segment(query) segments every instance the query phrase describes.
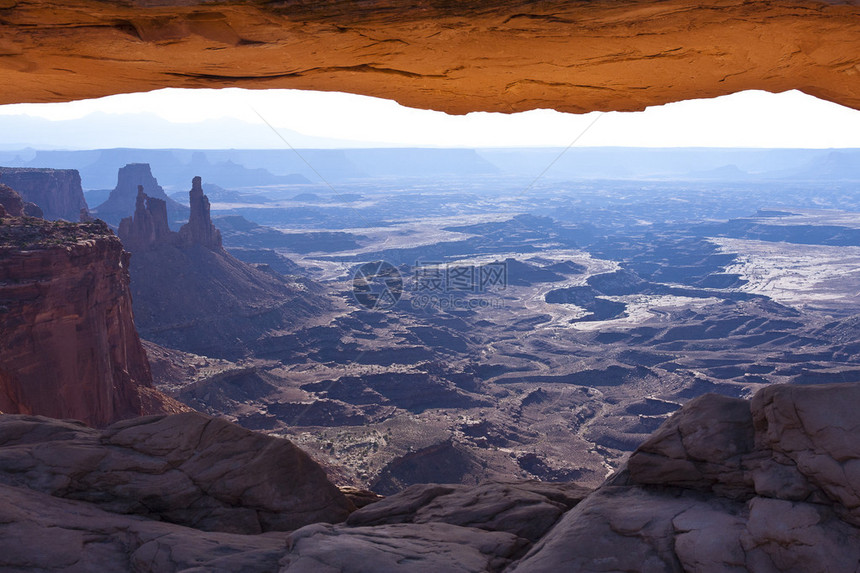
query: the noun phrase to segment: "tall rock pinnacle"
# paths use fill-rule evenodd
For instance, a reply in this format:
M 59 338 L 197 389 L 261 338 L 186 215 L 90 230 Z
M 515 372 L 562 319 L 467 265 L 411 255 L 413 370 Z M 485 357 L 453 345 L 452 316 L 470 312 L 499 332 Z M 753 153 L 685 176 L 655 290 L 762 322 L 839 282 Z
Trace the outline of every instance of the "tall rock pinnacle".
M 166 201 L 148 196 L 143 192 L 143 186 L 139 184 L 134 215 L 120 220 L 118 235 L 127 249 L 134 252 L 154 247 L 163 244 L 175 242 L 175 234 L 169 230 Z
M 204 246 L 212 250 L 219 250 L 223 247 L 220 231 L 212 224 L 210 216 L 210 203 L 202 188 L 201 177 L 195 176 L 192 182 L 192 188 L 189 193 L 190 205 L 190 215 L 188 223 L 182 226 L 179 232 L 182 242 L 188 245 L 196 244 Z

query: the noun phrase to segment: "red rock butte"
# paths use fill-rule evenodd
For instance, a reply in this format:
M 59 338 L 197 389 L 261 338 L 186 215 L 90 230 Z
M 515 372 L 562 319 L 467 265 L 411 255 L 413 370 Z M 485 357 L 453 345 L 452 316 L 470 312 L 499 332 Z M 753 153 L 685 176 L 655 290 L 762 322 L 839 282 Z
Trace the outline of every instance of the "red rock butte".
M 860 5 L 855 1 L 648 0 L 546 1 L 502 0 L 453 2 L 438 0 L 349 2 L 345 0 L 297 1 L 230 0 L 214 3 L 197 0 L 135 0 L 121 3 L 75 0 L 58 3 L 41 0 L 0 0 L 0 81 L 3 85 L 0 103 L 61 101 L 162 88 L 288 88 L 351 92 L 393 99 L 408 106 L 462 113 L 473 111 L 517 112 L 536 108 L 554 108 L 561 111 L 630 110 L 691 98 L 711 97 L 753 88 L 777 92 L 794 89 L 860 110 Z

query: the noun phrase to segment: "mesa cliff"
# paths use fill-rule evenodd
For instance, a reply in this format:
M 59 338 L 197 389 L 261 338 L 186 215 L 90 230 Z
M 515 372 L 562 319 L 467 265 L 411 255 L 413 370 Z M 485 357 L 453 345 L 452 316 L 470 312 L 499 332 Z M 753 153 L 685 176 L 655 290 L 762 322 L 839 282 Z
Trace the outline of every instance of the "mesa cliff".
M 142 337 L 167 347 L 209 356 L 235 358 L 243 356 L 270 332 L 291 328 L 327 310 L 330 306 L 311 281 L 295 277 L 284 277 L 262 271 L 235 258 L 222 247 L 220 233 L 211 222 L 208 197 L 203 193 L 200 177 L 195 177 L 189 194 L 191 208 L 189 220 L 177 233 L 170 230 L 167 223 L 168 209 L 165 200 L 149 196 L 139 186 L 134 215 L 120 221 L 118 235 L 132 255 L 131 283 L 136 325 Z
M 117 183 L 107 200 L 93 209 L 93 214 L 112 225 L 118 225 L 123 218 L 135 212 L 138 193 L 138 188 L 142 186 L 147 191 L 147 195 L 164 202 L 168 224 L 188 218 L 188 208 L 169 198 L 152 173 L 149 164 L 143 163 L 132 163 L 126 165 L 118 170 Z
M 21 195 L 24 200 L 36 204 L 42 210 L 44 218 L 51 220 L 63 219 L 67 221 L 78 222 L 81 213 L 87 211 L 87 206 L 82 189 L 80 176 L 77 170 L 69 169 L 53 169 L 0 167 L 0 181 L 12 188 Z
M 103 222 L 76 224 L 32 218 L 4 216 L 0 225 L 0 358 L 0 411 L 77 419 L 93 426 L 104 426 L 118 420 L 150 413 L 188 410 L 154 389 L 146 355 L 134 327 L 129 286 L 128 257 L 120 242 Z

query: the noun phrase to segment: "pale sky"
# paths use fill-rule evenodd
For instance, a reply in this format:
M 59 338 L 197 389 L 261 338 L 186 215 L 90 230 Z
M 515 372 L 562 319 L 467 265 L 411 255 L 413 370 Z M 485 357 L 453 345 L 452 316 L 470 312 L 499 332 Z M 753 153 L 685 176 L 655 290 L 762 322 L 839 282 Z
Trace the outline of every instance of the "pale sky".
M 377 145 L 406 146 L 489 147 L 567 146 L 600 115 L 596 123 L 577 141 L 576 146 L 713 147 L 790 147 L 819 148 L 860 147 L 860 112 L 795 91 L 773 94 L 761 91 L 748 91 L 711 99 L 690 100 L 649 108 L 643 112 L 566 114 L 550 110 L 537 110 L 516 114 L 476 113 L 460 116 L 403 107 L 393 101 L 344 93 L 291 90 L 249 90 L 231 88 L 190 90 L 168 89 L 57 104 L 20 104 L 0 106 L 0 133 L 3 129 L 4 116 L 28 116 L 56 120 L 82 119 L 94 112 L 116 114 L 116 141 L 86 142 L 85 147 L 136 146 L 121 129 L 122 114 L 151 113 L 177 125 L 229 118 L 246 123 L 253 136 L 252 146 L 243 138 L 243 147 L 283 147 L 283 143 L 260 118 L 277 127 L 310 136 L 342 140 Z M 223 133 L 223 141 L 213 141 L 211 133 L 197 146 L 188 125 L 176 127 L 183 132 L 179 145 L 171 134 L 166 134 L 163 147 L 233 148 L 231 133 Z

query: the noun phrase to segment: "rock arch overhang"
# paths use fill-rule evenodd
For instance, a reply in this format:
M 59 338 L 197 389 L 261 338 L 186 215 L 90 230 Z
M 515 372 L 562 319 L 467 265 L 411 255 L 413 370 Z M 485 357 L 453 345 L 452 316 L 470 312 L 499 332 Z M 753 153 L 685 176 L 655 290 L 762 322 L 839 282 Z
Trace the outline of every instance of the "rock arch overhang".
M 563 111 L 632 110 L 684 99 L 715 96 L 747 89 L 778 91 L 795 89 L 860 110 L 860 6 L 856 1 L 778 0 L 489 0 L 325 0 L 321 1 L 85 0 L 0 0 L 0 103 L 62 101 L 168 87 L 198 88 L 205 87 L 284 88 L 345 91 L 394 99 L 407 106 L 461 113 L 476 111 L 516 112 L 536 108 L 553 108 Z

